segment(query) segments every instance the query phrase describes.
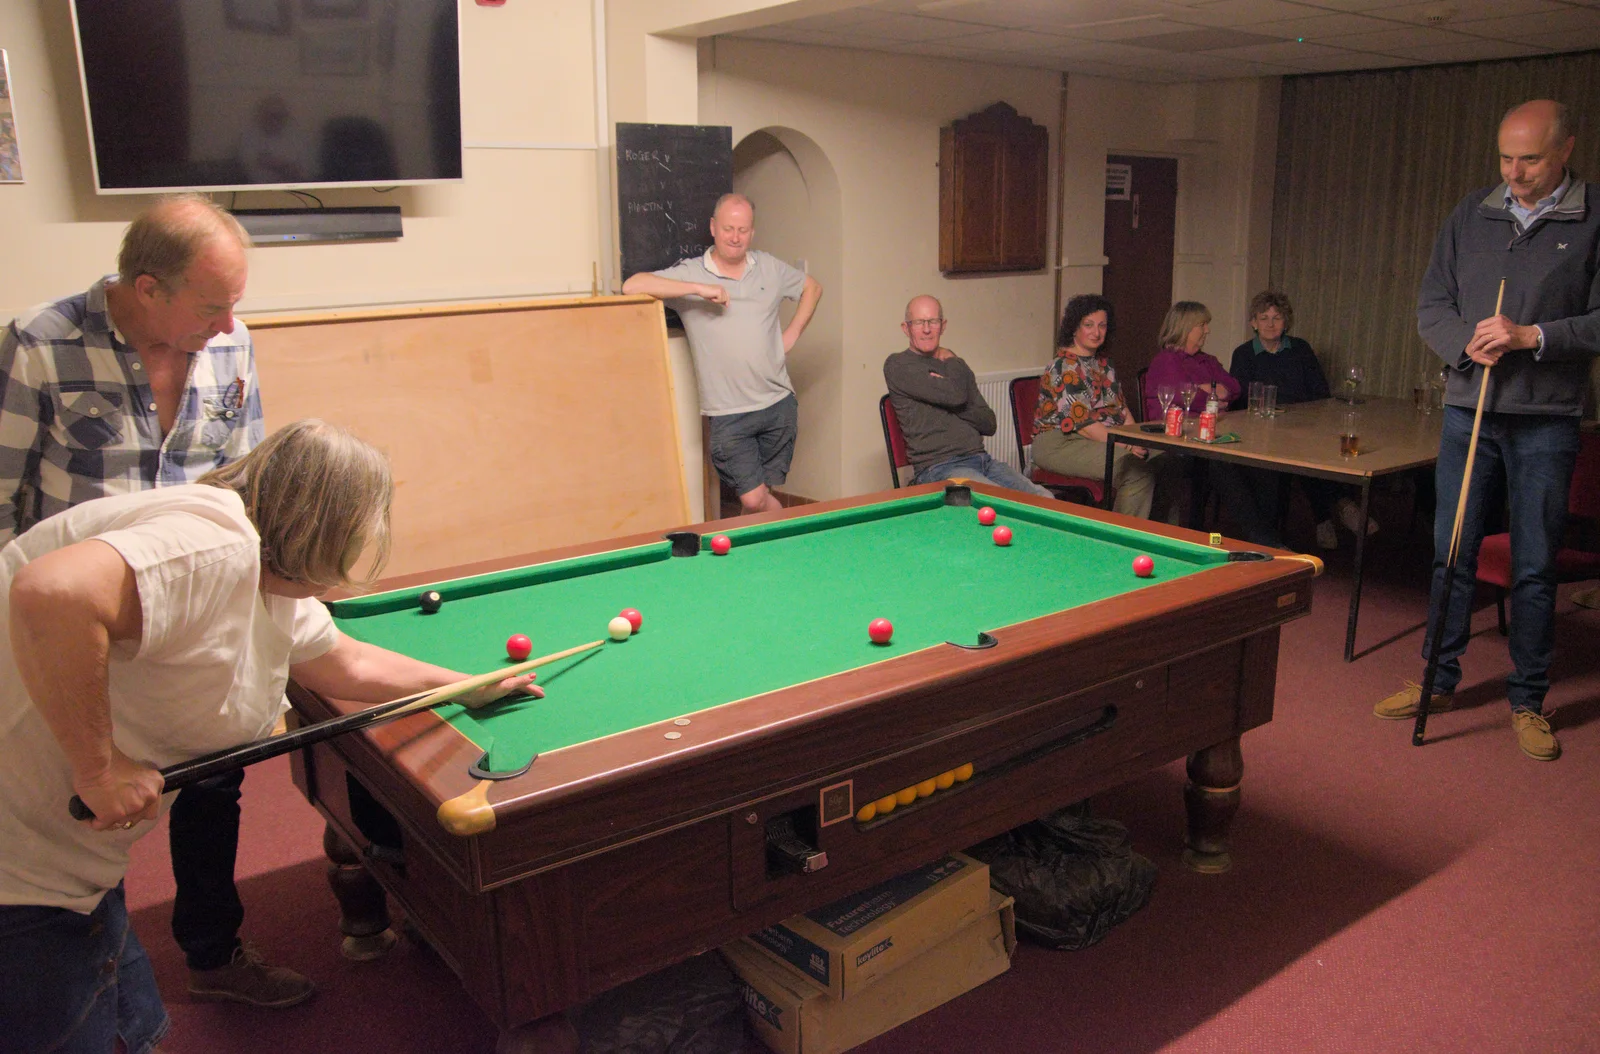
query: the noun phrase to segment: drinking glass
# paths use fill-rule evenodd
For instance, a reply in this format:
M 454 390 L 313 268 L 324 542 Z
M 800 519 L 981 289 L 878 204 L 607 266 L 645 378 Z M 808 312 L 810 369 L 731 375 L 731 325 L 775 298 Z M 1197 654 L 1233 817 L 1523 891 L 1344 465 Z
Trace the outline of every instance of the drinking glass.
M 1164 384 L 1157 387 L 1156 396 L 1164 420 L 1169 409 L 1177 395 L 1176 388 L 1170 384 Z
M 1265 382 L 1251 382 L 1248 394 L 1248 411 L 1260 417 L 1263 413 L 1263 405 Z
M 1347 390 L 1347 396 L 1346 401 L 1353 405 L 1358 402 L 1358 392 L 1365 375 L 1363 366 L 1354 363 L 1346 370 L 1344 383 Z
M 1341 424 L 1339 438 L 1341 456 L 1346 459 L 1355 457 L 1360 455 L 1359 440 L 1360 421 L 1358 411 L 1351 410 L 1341 415 Z
M 1198 385 L 1194 382 L 1184 382 L 1179 389 L 1178 395 L 1183 409 L 1186 415 L 1191 412 L 1198 389 Z
M 1278 389 L 1276 385 L 1267 384 L 1263 385 L 1261 415 L 1267 417 L 1274 416 L 1277 412 L 1277 399 Z

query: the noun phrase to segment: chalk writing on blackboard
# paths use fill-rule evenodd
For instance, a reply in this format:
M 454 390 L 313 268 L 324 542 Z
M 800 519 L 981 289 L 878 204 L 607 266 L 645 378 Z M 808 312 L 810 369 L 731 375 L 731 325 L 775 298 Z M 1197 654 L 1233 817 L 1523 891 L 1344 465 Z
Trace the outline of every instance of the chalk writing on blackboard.
M 617 128 L 617 178 L 622 276 L 662 269 L 686 257 L 701 255 L 710 246 L 709 221 L 717 199 L 732 189 L 732 132 L 731 127 L 618 123 Z

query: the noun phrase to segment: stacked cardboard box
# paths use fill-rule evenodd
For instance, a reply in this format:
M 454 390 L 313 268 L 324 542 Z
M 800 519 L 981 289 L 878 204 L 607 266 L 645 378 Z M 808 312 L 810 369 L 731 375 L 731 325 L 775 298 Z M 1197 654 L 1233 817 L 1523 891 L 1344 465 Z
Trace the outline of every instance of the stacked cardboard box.
M 795 917 L 721 949 L 743 983 L 748 1015 L 757 1034 L 778 1054 L 836 1054 L 868 1040 L 1006 971 L 1015 942 L 1012 901 L 989 890 L 987 865 L 961 854 L 952 854 L 922 868 L 808 914 Z

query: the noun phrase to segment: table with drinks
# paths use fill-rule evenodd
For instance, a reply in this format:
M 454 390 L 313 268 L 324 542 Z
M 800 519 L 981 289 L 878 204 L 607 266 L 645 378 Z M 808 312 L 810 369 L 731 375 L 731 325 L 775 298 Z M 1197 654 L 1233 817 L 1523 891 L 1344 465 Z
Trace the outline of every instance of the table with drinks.
M 1442 417 L 1438 395 L 1431 386 L 1421 384 L 1409 399 L 1357 395 L 1359 380 L 1340 386 L 1341 397 L 1278 407 L 1275 391 L 1251 391 L 1249 409 L 1212 415 L 1206 412 L 1181 413 L 1181 393 L 1162 399 L 1163 419 L 1149 423 L 1108 427 L 1103 503 L 1110 508 L 1115 447 L 1121 443 L 1350 484 L 1359 489 L 1360 523 L 1368 520 L 1373 479 L 1435 464 L 1438 454 Z M 1366 532 L 1356 532 L 1352 586 L 1344 651 L 1345 661 L 1353 661 L 1362 582 Z

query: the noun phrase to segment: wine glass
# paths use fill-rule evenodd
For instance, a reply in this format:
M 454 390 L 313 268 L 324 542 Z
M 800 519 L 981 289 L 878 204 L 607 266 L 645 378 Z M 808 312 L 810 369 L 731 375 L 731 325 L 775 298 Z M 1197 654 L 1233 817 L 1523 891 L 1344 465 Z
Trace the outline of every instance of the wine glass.
M 1161 410 L 1162 419 L 1165 420 L 1168 411 L 1177 395 L 1177 390 L 1173 384 L 1162 384 L 1156 388 L 1156 397 Z
M 1358 364 L 1353 364 L 1346 370 L 1344 383 L 1348 393 L 1346 401 L 1353 405 L 1359 401 L 1357 397 L 1360 386 L 1365 376 L 1364 368 Z
M 1187 381 L 1180 386 L 1178 394 L 1184 413 L 1188 414 L 1192 409 L 1194 400 L 1198 391 L 1198 383 Z

